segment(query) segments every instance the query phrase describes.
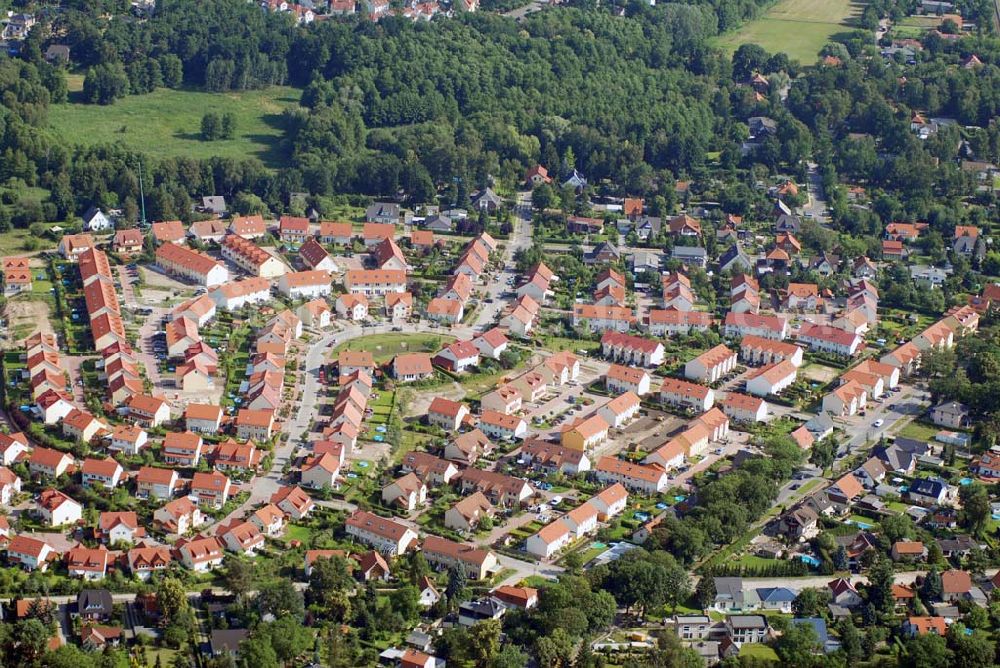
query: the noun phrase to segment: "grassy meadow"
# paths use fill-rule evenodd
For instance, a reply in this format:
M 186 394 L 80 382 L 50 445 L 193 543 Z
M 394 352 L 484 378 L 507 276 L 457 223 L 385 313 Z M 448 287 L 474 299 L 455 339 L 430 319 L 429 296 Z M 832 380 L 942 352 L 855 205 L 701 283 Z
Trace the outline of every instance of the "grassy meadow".
M 254 156 L 262 160 L 267 167 L 281 167 L 287 159 L 279 144 L 282 136 L 282 114 L 285 109 L 298 106 L 300 90 L 289 87 L 273 87 L 266 90 L 220 93 L 185 90 L 160 89 L 148 94 L 123 98 L 108 106 L 84 104 L 78 101 L 83 79 L 78 74 L 69 77 L 70 99 L 68 103 L 51 106 L 49 113 L 50 124 L 54 131 L 71 144 L 123 143 L 158 157 L 186 156 L 196 158 L 206 158 L 215 156 L 235 158 Z M 200 133 L 202 116 L 208 112 L 237 114 L 236 135 L 232 140 L 202 141 Z
M 741 44 L 756 43 L 771 53 L 783 51 L 791 58 L 799 60 L 803 65 L 810 65 L 814 63 L 820 50 L 830 39 L 832 35 L 850 30 L 852 19 L 861 14 L 861 4 L 848 0 L 780 0 L 759 18 L 749 22 L 737 30 L 715 38 L 715 44 L 729 52 L 734 52 Z

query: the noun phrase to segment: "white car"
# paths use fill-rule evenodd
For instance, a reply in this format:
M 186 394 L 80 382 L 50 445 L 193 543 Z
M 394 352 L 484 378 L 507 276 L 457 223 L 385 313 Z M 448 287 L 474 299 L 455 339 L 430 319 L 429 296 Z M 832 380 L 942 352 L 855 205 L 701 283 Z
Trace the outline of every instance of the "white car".
M 877 428 L 882 426 L 884 424 L 884 420 L 880 418 L 875 421 L 874 420 L 873 426 Z

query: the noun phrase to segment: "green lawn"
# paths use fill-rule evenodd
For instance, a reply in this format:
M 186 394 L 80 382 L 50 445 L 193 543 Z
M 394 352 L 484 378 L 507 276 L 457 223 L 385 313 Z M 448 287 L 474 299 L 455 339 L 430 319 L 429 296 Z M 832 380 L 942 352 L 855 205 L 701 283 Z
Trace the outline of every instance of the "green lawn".
M 743 656 L 752 657 L 764 661 L 778 661 L 778 657 L 773 649 L 760 643 L 747 643 L 742 646 L 739 653 L 741 657 Z
M 107 106 L 85 104 L 74 102 L 50 106 L 49 117 L 52 128 L 69 142 L 82 144 L 123 143 L 158 157 L 176 157 L 207 158 L 216 156 L 236 158 L 258 157 L 269 167 L 281 167 L 287 158 L 279 148 L 282 131 L 282 114 L 285 109 L 297 106 L 301 92 L 291 87 L 273 87 L 266 90 L 224 93 L 161 89 L 145 95 L 129 96 Z M 233 140 L 202 141 L 200 137 L 201 117 L 208 112 L 222 113 L 233 112 L 237 118 L 236 136 Z
M 600 349 L 600 345 L 599 341 L 583 340 L 552 336 L 540 336 L 535 339 L 540 341 L 545 349 L 552 352 L 556 352 L 569 351 L 575 353 L 581 350 L 592 352 Z
M 308 527 L 293 524 L 289 524 L 284 535 L 286 541 L 297 540 L 303 544 L 308 545 L 313 531 Z
M 932 441 L 941 428 L 928 424 L 915 421 L 911 421 L 902 428 L 897 434 L 898 436 L 915 440 Z
M 17 255 L 26 252 L 25 243 L 31 235 L 27 229 L 13 229 L 0 235 L 0 256 Z M 47 236 L 35 238 L 38 245 L 36 249 L 41 250 L 52 249 L 56 247 L 56 242 Z
M 744 43 L 756 43 L 771 53 L 782 52 L 806 65 L 814 64 L 820 50 L 834 34 L 851 30 L 850 19 L 860 14 L 861 5 L 850 0 L 780 0 L 760 18 L 749 22 L 737 30 L 714 39 L 715 45 L 731 53 Z
M 372 352 L 375 362 L 380 363 L 386 362 L 399 353 L 414 352 L 436 353 L 445 345 L 453 341 L 454 337 L 442 335 L 421 333 L 417 334 L 391 333 L 367 336 L 346 342 L 334 349 L 333 354 L 334 359 L 343 350 L 364 350 Z

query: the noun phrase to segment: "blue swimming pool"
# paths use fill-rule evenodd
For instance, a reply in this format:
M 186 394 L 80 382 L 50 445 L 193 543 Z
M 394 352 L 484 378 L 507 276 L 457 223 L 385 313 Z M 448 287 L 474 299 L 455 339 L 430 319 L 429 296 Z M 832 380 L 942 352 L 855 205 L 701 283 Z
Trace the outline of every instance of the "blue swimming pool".
M 821 563 L 819 559 L 810 555 L 800 555 L 799 558 L 801 562 L 805 563 L 811 567 L 815 568 L 819 567 Z
M 959 480 L 959 484 L 963 486 L 966 486 L 972 484 L 973 480 L 973 479 L 968 477 L 964 477 Z
M 649 520 L 651 516 L 648 513 L 636 511 L 633 515 L 634 518 L 640 521 L 644 522 Z

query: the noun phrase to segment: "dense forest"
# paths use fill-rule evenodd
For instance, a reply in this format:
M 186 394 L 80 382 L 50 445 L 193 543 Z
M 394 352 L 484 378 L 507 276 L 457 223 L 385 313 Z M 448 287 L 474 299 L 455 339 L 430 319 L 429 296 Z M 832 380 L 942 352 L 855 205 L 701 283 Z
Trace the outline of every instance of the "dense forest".
M 559 175 L 578 168 L 597 191 L 672 198 L 675 179 L 693 179 L 734 214 L 747 215 L 745 194 L 766 172 L 800 174 L 806 157 L 819 161 L 837 222 L 846 235 L 876 235 L 886 220 L 922 218 L 944 235 L 955 222 L 981 222 L 993 204 L 991 193 L 978 195 L 977 207 L 955 206 L 975 185 L 957 166 L 961 156 L 995 161 L 1000 155 L 1000 40 L 986 35 L 951 41 L 930 33 L 914 66 L 881 58 L 869 32 L 848 33 L 823 50 L 843 65 L 805 69 L 785 56 L 748 45 L 729 58 L 707 46 L 708 38 L 755 13 L 754 3 L 630 5 L 624 17 L 603 8 L 581 6 L 534 14 L 521 23 L 484 13 L 419 24 L 391 17 L 375 24 L 360 18 L 295 27 L 287 16 L 266 13 L 240 0 L 199 3 L 188 0 L 164 0 L 150 21 L 107 20 L 100 14 L 120 3 L 75 3 L 31 33 L 20 61 L 0 60 L 2 178 L 17 177 L 52 191 L 51 204 L 30 214 L 56 221 L 94 204 L 135 209 L 140 156 L 119 146 L 66 147 L 47 132 L 46 105 L 67 99 L 62 71 L 40 56 L 56 34 L 71 47 L 75 65 L 87 74 L 82 98 L 97 105 L 164 86 L 235 90 L 289 83 L 302 88 L 301 106 L 284 114 L 286 167 L 272 172 L 256 160 L 146 159 L 148 217 L 189 217 L 192 198 L 215 192 L 230 197 L 239 209 L 286 210 L 290 192 L 392 196 L 402 192 L 411 203 L 434 201 L 458 205 L 491 178 L 516 180 L 527 166 L 540 161 Z M 749 156 L 741 151 L 752 115 L 773 117 L 778 131 Z M 948 116 L 958 121 L 927 141 L 915 137 L 908 124 L 916 109 L 929 116 Z M 872 207 L 851 207 L 840 179 L 863 183 L 872 195 Z M 755 71 L 765 74 L 773 86 L 762 100 L 745 83 Z M 879 17 L 905 13 L 906 2 L 872 4 Z M 974 52 L 984 66 L 966 70 L 957 64 Z M 961 5 L 973 17 L 979 2 Z

